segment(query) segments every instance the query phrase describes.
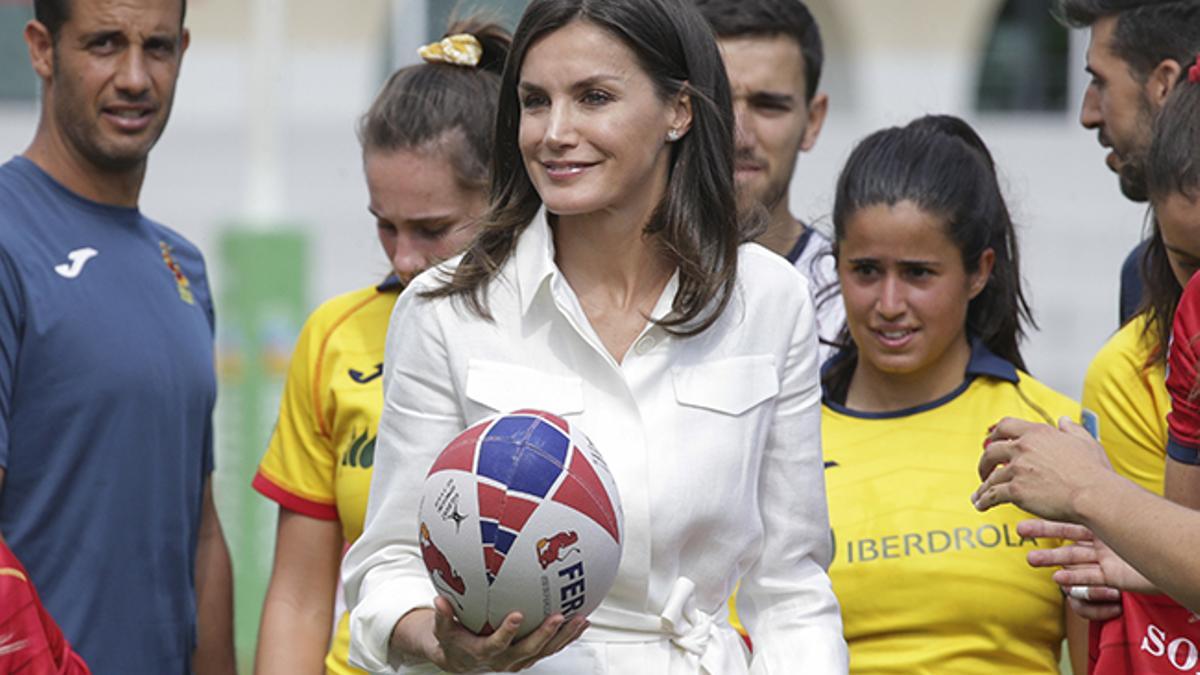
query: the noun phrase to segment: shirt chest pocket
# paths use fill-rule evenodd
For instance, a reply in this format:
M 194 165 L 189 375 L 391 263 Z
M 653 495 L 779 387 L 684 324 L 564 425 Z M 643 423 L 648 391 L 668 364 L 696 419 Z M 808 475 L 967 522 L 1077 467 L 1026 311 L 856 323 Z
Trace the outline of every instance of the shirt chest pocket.
M 466 397 L 472 402 L 486 409 L 477 411 L 479 417 L 496 412 L 505 413 L 521 409 L 539 409 L 562 416 L 579 414 L 583 412 L 582 380 L 575 376 L 556 375 L 512 364 L 472 358 L 468 363 L 466 383 Z
M 770 430 L 772 403 L 779 394 L 779 383 L 773 357 L 769 355 L 749 355 L 717 360 L 693 366 L 674 368 L 671 373 L 676 404 L 673 433 L 682 443 L 687 468 L 684 474 L 691 477 L 720 477 L 719 481 L 707 478 L 706 489 L 709 498 L 698 517 L 719 521 L 727 515 L 721 511 L 753 494 L 758 482 L 763 447 Z M 694 489 L 694 485 L 679 485 L 678 490 Z
M 681 406 L 712 411 L 732 416 L 739 416 L 759 405 L 776 397 L 779 392 L 779 382 L 772 355 L 749 355 L 723 359 L 693 366 L 673 368 L 671 372 L 676 400 Z

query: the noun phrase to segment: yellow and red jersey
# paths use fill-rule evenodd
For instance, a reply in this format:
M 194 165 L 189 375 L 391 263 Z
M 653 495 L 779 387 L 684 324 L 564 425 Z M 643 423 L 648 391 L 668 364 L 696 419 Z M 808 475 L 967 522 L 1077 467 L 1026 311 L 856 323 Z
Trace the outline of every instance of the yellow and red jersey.
M 382 407 L 382 368 L 388 322 L 401 285 L 390 282 L 348 293 L 323 303 L 308 319 L 298 339 L 283 392 L 277 424 L 253 482 L 254 488 L 283 507 L 314 518 L 339 521 L 347 546 L 361 535 L 370 485 L 376 434 Z M 340 674 L 363 672 L 348 665 L 348 614 L 342 614 L 326 662 L 327 672 Z

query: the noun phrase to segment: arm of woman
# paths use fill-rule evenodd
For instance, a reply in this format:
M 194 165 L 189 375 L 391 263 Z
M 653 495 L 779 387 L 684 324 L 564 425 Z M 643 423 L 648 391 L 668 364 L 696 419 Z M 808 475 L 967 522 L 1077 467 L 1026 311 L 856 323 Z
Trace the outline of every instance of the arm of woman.
M 814 672 L 846 672 L 848 665 L 847 647 L 843 638 L 840 611 L 826 570 L 832 559 L 832 542 L 824 482 L 820 427 L 820 390 L 812 304 L 806 291 L 797 294 L 803 305 L 797 315 L 781 373 L 781 386 L 760 469 L 759 494 L 764 543 L 758 560 L 743 578 L 737 600 L 739 614 L 755 644 L 751 673 Z
M 1164 592 L 1194 612 L 1200 612 L 1200 564 L 1196 563 L 1195 552 L 1200 550 L 1200 513 L 1160 498 L 1110 473 L 1110 478 L 1090 490 L 1084 491 L 1076 501 L 1080 521 L 1092 529 L 1113 551 Z
M 1166 461 L 1164 480 L 1164 496 L 1171 501 L 1195 510 L 1200 510 L 1200 465 L 1185 463 L 1169 456 Z
M 274 562 L 262 614 L 254 672 L 258 675 L 324 674 L 324 658 L 331 636 L 337 578 L 343 538 L 339 521 L 313 518 L 280 506 L 278 520 Z
M 1200 549 L 1200 513 L 1160 498 L 1113 473 L 1104 460 L 1103 448 L 1083 428 L 1064 420 L 1059 431 L 1048 426 L 1006 418 L 993 429 L 980 464 L 980 474 L 985 480 L 972 498 L 981 511 L 1002 503 L 1012 503 L 1043 518 L 1083 524 L 1118 555 L 1160 589 L 1193 611 L 1200 611 L 1200 564 L 1195 563 L 1194 552 Z M 1096 579 L 1075 581 L 1089 585 L 1113 585 L 1097 575 Z
M 419 279 L 402 293 L 390 319 L 384 369 L 384 402 L 376 444 L 371 486 L 362 535 L 349 549 L 343 563 L 344 590 L 351 613 L 350 662 L 373 672 L 392 672 L 407 665 L 428 662 L 451 672 L 501 671 L 526 667 L 565 646 L 587 627 L 583 617 L 565 623 L 561 615 L 550 616 L 532 634 L 512 643 L 522 617 L 513 612 L 491 637 L 472 635 L 454 618 L 445 599 L 435 604 L 437 594 L 424 565 L 419 545 L 417 515 L 425 476 L 442 448 L 467 426 L 457 397 L 451 354 L 463 346 L 449 344 L 438 311 L 454 312 L 460 309 L 448 301 L 429 300 L 419 296 L 426 288 Z M 467 334 L 473 327 L 455 325 L 455 334 Z

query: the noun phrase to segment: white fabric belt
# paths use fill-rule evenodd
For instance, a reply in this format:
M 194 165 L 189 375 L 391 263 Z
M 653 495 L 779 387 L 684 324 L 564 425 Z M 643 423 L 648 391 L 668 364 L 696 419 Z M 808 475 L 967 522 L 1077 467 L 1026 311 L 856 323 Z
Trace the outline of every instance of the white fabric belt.
M 664 608 L 657 618 L 658 630 L 634 630 L 606 627 L 593 624 L 580 639 L 587 642 L 642 643 L 669 641 L 683 652 L 693 671 L 716 675 L 747 672 L 747 661 L 742 640 L 723 617 L 719 618 L 694 608 L 693 595 L 696 584 L 686 577 L 680 577 L 674 583 Z

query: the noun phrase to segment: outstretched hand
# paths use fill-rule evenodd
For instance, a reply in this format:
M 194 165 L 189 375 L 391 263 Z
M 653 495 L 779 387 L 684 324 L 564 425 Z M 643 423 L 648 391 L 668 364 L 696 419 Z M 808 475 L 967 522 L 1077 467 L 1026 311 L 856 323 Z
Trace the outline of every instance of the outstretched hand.
M 1159 592 L 1145 577 L 1120 557 L 1088 528 L 1081 525 L 1043 520 L 1027 520 L 1018 524 L 1018 532 L 1025 537 L 1039 537 L 1065 539 L 1074 542 L 1057 548 L 1031 551 L 1027 557 L 1030 564 L 1036 567 L 1064 567 L 1052 576 L 1056 582 L 1065 587 L 1080 586 L 1103 587 L 1140 593 L 1155 593 Z
M 533 665 L 542 659 L 559 651 L 578 638 L 589 625 L 584 617 L 576 617 L 569 620 L 559 614 L 547 617 L 537 629 L 519 640 L 514 640 L 524 617 L 518 612 L 510 613 L 492 634 L 484 636 L 474 634 L 463 626 L 454 615 L 451 605 L 444 597 L 435 598 L 435 610 L 415 610 L 398 622 L 392 640 L 404 644 L 424 644 L 424 656 L 440 669 L 452 673 L 517 672 Z
M 1029 564 L 1035 567 L 1062 567 L 1051 577 L 1061 587 L 1073 611 L 1089 620 L 1108 620 L 1121 614 L 1120 590 L 1147 593 L 1159 592 L 1140 574 L 1093 534 L 1091 530 L 1081 525 L 1043 520 L 1026 520 L 1018 524 L 1018 532 L 1022 537 L 1063 539 L 1072 542 L 1056 548 L 1030 551 L 1027 556 Z
M 1077 521 L 1075 500 L 1084 488 L 1094 486 L 1099 476 L 1112 473 L 1102 447 L 1084 428 L 1063 417 L 1058 428 L 1011 418 L 1004 418 L 989 432 L 978 469 L 982 484 L 971 497 L 975 507 L 983 511 L 1000 504 L 1011 503 L 1038 516 L 1060 521 Z

